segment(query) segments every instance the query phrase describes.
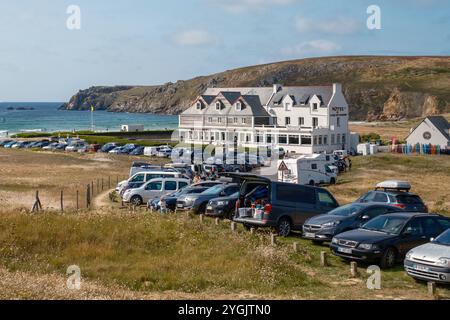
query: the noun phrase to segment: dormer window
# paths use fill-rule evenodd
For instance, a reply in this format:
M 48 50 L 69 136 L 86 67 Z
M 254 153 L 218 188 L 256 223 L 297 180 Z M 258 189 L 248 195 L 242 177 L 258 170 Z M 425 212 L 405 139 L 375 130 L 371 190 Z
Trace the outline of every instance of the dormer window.
M 221 102 L 219 101 L 217 101 L 215 105 L 216 109 L 216 111 L 220 111 L 221 109 Z
M 242 106 L 241 102 L 237 102 L 236 101 L 235 106 L 236 111 L 241 111 L 242 110 Z
M 196 104 L 196 108 L 197 110 L 201 110 L 202 108 L 202 104 L 199 100 Z
M 314 103 L 312 104 L 313 106 L 312 107 L 313 111 L 317 111 L 318 109 L 318 103 Z

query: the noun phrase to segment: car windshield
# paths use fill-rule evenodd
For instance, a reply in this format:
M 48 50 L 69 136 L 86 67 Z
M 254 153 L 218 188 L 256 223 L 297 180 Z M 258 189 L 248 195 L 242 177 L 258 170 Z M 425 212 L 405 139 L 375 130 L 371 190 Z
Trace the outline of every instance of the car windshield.
M 407 217 L 395 216 L 380 216 L 368 222 L 362 226 L 362 229 L 381 232 L 385 233 L 399 235 L 408 219 Z
M 435 243 L 443 245 L 450 246 L 450 229 L 449 229 L 443 233 L 434 240 L 433 243 Z
M 223 186 L 222 185 L 218 185 L 210 188 L 201 193 L 201 194 L 206 195 L 214 195 L 219 193 L 223 190 Z
M 352 204 L 350 204 L 339 207 L 333 210 L 328 213 L 330 215 L 342 216 L 347 217 L 355 214 L 359 212 L 364 206 L 360 204 L 354 203 Z

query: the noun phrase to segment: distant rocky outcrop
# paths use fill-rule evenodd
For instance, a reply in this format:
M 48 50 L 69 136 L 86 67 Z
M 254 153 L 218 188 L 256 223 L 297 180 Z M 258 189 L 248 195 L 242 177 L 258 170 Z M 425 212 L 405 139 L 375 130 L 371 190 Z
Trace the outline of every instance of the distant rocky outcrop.
M 276 83 L 284 85 L 311 85 L 330 84 L 334 82 L 341 82 L 350 107 L 350 116 L 352 120 L 397 120 L 450 112 L 450 57 L 395 57 L 373 56 L 357 56 L 353 57 L 337 57 L 315 58 L 281 62 L 242 68 L 202 77 L 155 86 L 131 86 L 93 87 L 78 92 L 60 109 L 77 110 L 88 110 L 92 104 L 98 110 L 105 110 L 117 112 L 133 112 L 167 114 L 179 114 L 189 106 L 193 99 L 209 87 L 269 86 Z

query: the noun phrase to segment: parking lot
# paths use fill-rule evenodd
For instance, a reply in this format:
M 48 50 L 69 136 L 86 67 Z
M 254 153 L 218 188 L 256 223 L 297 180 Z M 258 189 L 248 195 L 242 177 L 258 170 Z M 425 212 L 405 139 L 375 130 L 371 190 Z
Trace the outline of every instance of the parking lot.
M 368 276 L 365 271 L 366 265 L 360 265 L 358 277 L 350 277 L 349 263 L 331 255 L 327 245 L 317 245 L 302 239 L 296 231 L 288 238 L 278 238 L 277 247 L 270 246 L 270 232 L 261 230 L 252 235 L 241 226 L 237 227 L 237 233 L 233 235 L 228 222 L 222 222 L 216 227 L 214 219 L 205 219 L 202 227 L 197 216 L 193 216 L 186 223 L 184 214 L 167 218 L 141 211 L 130 213 L 128 209 L 120 209 L 120 203 L 112 203 L 110 207 L 100 211 L 110 216 L 102 221 L 109 226 L 125 223 L 132 229 L 121 230 L 116 236 L 126 237 L 128 232 L 152 218 L 157 225 L 174 224 L 173 234 L 180 224 L 187 228 L 190 238 L 185 249 L 176 239 L 173 246 L 166 242 L 165 247 L 176 251 L 153 253 L 165 257 L 162 261 L 169 263 L 177 250 L 188 250 L 192 259 L 202 259 L 227 242 L 226 256 L 219 259 L 228 259 L 231 269 L 249 257 L 247 251 L 257 248 L 265 261 L 265 277 L 272 272 L 287 272 L 272 260 L 280 258 L 285 267 L 294 268 L 286 274 L 287 283 L 278 275 L 272 274 L 272 291 L 265 297 L 383 299 L 428 298 L 426 284 L 417 283 L 406 275 L 402 265 L 382 272 L 382 290 L 371 291 L 366 288 L 365 282 Z M 0 186 L 1 201 L 16 207 L 30 208 L 36 186 L 41 190 L 44 206 L 53 201 L 53 206 L 57 208 L 60 187 L 68 188 L 72 183 L 83 185 L 95 178 L 120 175 L 124 177 L 128 175 L 131 160 L 141 159 L 110 155 L 37 153 L 28 151 L 0 149 L 0 156 L 2 160 L 1 179 L 6 182 Z M 431 210 L 449 216 L 449 195 L 442 192 L 443 182 L 450 178 L 450 159 L 420 156 L 404 158 L 400 155 L 382 154 L 371 157 L 354 157 L 352 171 L 342 174 L 337 185 L 327 187 L 341 204 L 349 203 L 373 188 L 376 182 L 393 178 L 409 180 L 413 187 L 412 191 L 419 194 Z M 117 272 L 124 258 L 144 267 L 138 270 L 132 267 L 125 277 L 117 276 L 117 281 L 126 287 L 132 288 L 131 283 L 139 279 L 141 273 L 145 274 L 145 263 L 144 256 L 135 252 L 132 256 L 123 255 L 123 251 L 112 251 L 108 254 L 117 262 L 112 264 L 100 256 L 96 263 L 83 257 L 83 263 L 88 268 L 90 276 L 109 282 L 108 275 L 102 269 L 106 264 Z M 212 263 L 203 267 L 204 276 L 194 279 L 185 274 L 185 281 L 194 287 L 200 283 L 204 283 L 204 289 L 220 296 L 220 282 L 233 276 L 233 272 L 226 274 L 221 281 L 215 276 L 219 264 Z M 259 297 L 265 295 L 261 290 L 269 290 L 270 285 L 252 287 L 251 282 L 237 283 L 231 282 L 237 295 L 247 292 L 249 297 Z M 60 223 L 61 230 L 65 230 L 65 223 L 77 218 L 70 215 L 56 222 L 53 217 L 47 217 L 45 223 Z M 68 246 L 84 240 L 82 231 L 79 236 L 67 240 L 62 233 L 57 236 Z M 98 224 L 94 218 L 84 219 L 81 212 L 77 228 L 88 228 L 88 223 Z M 328 252 L 330 267 L 320 268 L 320 254 L 323 250 Z M 150 268 L 161 282 L 169 275 L 161 264 L 158 270 Z M 109 236 L 104 237 L 107 229 L 98 228 L 96 238 L 103 237 L 101 246 L 108 246 Z M 39 217 L 34 217 L 34 224 L 40 236 L 46 233 Z M 139 235 L 134 232 L 132 244 L 137 251 L 140 245 Z M 217 243 L 208 247 L 201 244 L 212 237 L 217 237 Z M 183 291 L 187 289 L 180 283 L 176 281 L 173 285 L 174 291 Z M 439 286 L 440 297 L 449 297 L 449 290 Z M 233 257 L 231 246 L 240 246 L 242 252 Z M 27 216 L 8 217 L 14 221 L 26 222 Z M 14 237 L 20 237 L 21 232 L 28 232 L 32 230 L 18 228 Z M 167 290 L 167 288 L 151 285 L 146 290 Z M 244 277 L 257 266 L 253 265 L 239 275 Z M 141 231 L 148 235 L 154 232 L 151 225 Z M 2 255 L 3 264 L 8 265 L 12 262 L 6 255 Z M 52 261 L 52 253 L 46 253 L 42 261 Z M 294 242 L 298 243 L 299 252 L 294 254 L 292 247 Z M 64 258 L 59 269 L 54 265 L 55 272 L 63 272 Z M 67 258 L 76 259 L 79 252 L 75 251 Z M 98 251 L 93 243 L 85 249 Z M 10 208 L 2 207 L 5 214 L 10 215 Z M 303 280 L 292 282 L 295 274 Z M 169 235 L 159 234 L 160 242 Z M 27 240 L 22 239 L 23 248 L 27 248 Z M 156 157 L 152 161 L 167 162 Z M 180 266 L 179 272 L 185 273 L 184 268 Z M 153 264 L 163 263 L 152 260 Z M 42 172 L 52 173 L 46 176 Z M 25 267 L 18 264 L 19 269 Z M 5 238 L 1 241 L 11 241 Z

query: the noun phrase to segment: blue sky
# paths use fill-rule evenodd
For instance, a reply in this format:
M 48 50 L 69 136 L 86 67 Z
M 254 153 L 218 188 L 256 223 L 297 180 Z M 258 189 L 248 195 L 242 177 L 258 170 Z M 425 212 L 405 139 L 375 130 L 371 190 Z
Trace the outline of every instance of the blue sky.
M 345 55 L 450 55 L 450 1 L 446 0 L 201 0 L 117 0 L 113 1 L 99 0 L 20 0 L 12 1 L 0 0 L 0 101 L 66 101 L 78 90 L 94 85 L 151 85 L 218 72 L 238 67 L 277 61 L 317 56 Z M 369 30 L 366 26 L 367 6 L 377 4 L 381 10 L 382 30 Z M 78 5 L 81 10 L 81 30 L 69 30 L 66 26 L 68 5 Z

